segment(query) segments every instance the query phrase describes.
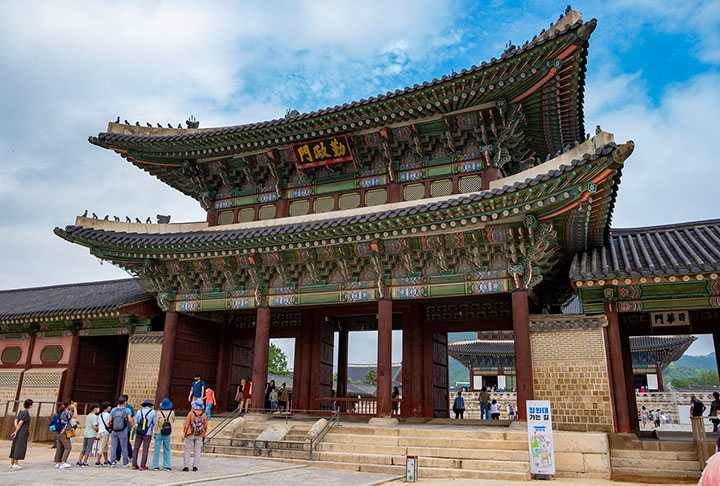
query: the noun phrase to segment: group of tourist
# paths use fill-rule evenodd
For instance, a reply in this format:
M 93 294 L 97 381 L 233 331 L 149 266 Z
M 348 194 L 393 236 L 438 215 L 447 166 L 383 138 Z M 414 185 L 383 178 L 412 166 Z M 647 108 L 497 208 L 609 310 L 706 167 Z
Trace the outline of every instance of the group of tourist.
M 642 406 L 641 408 L 640 415 L 641 427 L 644 428 L 651 426 L 655 428 L 668 424 L 672 425 L 675 423 L 671 412 L 665 412 L 660 409 L 652 410 Z
M 495 398 L 491 399 L 489 391 L 483 388 L 479 394 L 480 416 L 481 420 L 499 420 L 501 413 L 501 406 Z M 452 409 L 456 419 L 464 419 L 465 405 L 465 400 L 462 394 L 462 390 L 459 390 L 454 400 Z M 513 404 L 507 404 L 507 415 L 509 420 L 514 420 L 516 416 L 515 410 Z
M 120 461 L 123 468 L 132 465 L 132 469 L 145 470 L 149 469 L 147 465 L 151 441 L 155 440 L 152 458 L 152 468 L 160 471 L 160 459 L 162 455 L 162 469 L 171 471 L 170 443 L 173 425 L 176 418 L 170 398 L 163 398 L 156 410 L 152 399 L 145 399 L 137 412 L 128 402 L 128 396 L 124 394 L 118 397 L 114 408 L 109 401 L 91 403 L 88 407 L 83 434 L 82 448 L 76 463 L 77 467 L 87 467 L 90 456 L 96 457 L 94 466 L 116 467 Z M 185 442 L 182 471 L 190 471 L 190 453 L 194 453 L 192 471 L 198 470 L 202 446 L 206 437 L 211 410 L 216 402 L 213 389 L 196 375 L 191 387 L 188 398 L 191 408 L 183 423 L 183 438 Z M 77 403 L 68 398 L 58 408 L 49 425 L 50 430 L 55 433 L 55 468 L 62 469 L 72 467 L 68 460 L 72 451 L 78 425 Z M 14 430 L 11 436 L 10 469 L 23 469 L 19 462 L 25 459 L 29 433 L 30 415 L 29 411 L 34 401 L 28 398 L 14 420 Z
M 275 380 L 270 380 L 265 386 L 263 406 L 261 410 L 265 413 L 280 413 L 289 410 L 288 404 L 289 400 L 289 391 L 284 382 L 280 387 L 276 387 Z M 238 404 L 238 409 L 241 415 L 250 413 L 252 397 L 252 379 L 248 376 L 240 381 L 242 382 L 237 388 L 235 400 Z

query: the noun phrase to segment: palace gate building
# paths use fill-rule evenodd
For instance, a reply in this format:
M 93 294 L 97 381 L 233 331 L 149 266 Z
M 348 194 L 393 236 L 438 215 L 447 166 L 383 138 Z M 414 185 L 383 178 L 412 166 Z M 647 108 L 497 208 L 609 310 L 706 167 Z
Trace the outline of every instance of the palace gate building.
M 90 140 L 199 202 L 207 212 L 206 222 L 142 224 L 78 217 L 73 225 L 54 230 L 60 237 L 88 248 L 91 254 L 127 270 L 156 300 L 159 310 L 133 313 L 127 356 L 145 329 L 155 341 L 156 399 L 168 396 L 182 407 L 190 378 L 197 372 L 215 383 L 221 406 L 228 406 L 242 377 L 252 376 L 256 397 L 267 377 L 269 339 L 295 338 L 293 408 L 321 409 L 332 397 L 334 337 L 338 332 L 337 396 L 345 395 L 349 331 L 378 330 L 376 415 L 391 416 L 391 330 L 402 330 L 403 394 L 400 415 L 407 417 L 443 417 L 448 415 L 448 331 L 512 331 L 519 417 L 524 420 L 526 399 L 550 399 L 557 427 L 574 430 L 628 431 L 637 428 L 628 335 L 653 333 L 654 312 L 670 310 L 694 326 L 717 323 L 718 228 L 700 225 L 702 250 L 687 251 L 695 225 L 664 246 L 647 236 L 663 230 L 609 232 L 622 167 L 633 151 L 633 142 L 617 143 L 611 134 L 594 127 L 588 135 L 582 110 L 589 39 L 597 24 L 569 8 L 559 20 L 521 47 L 511 46 L 497 58 L 412 87 L 309 113 L 289 112 L 284 118 L 246 125 L 202 129 L 193 119 L 186 129 L 150 128 L 114 123 Z M 66 320 L 70 346 L 81 346 L 96 322 L 78 317 Z M 579 291 L 583 314 L 563 315 L 559 310 Z M 677 254 L 703 257 L 698 269 Z M 126 358 L 125 388 L 134 361 Z M 660 265 L 656 254 L 668 250 L 670 256 Z M 18 324 L 27 327 L 40 319 L 27 317 Z

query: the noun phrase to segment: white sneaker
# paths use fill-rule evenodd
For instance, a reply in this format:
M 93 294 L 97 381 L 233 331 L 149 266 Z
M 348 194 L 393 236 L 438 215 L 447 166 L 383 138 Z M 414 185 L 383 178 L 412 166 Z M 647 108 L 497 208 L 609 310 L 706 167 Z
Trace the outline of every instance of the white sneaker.
M 55 466 L 55 468 L 60 468 L 61 463 L 56 463 Z
M 60 468 L 70 468 L 72 467 L 69 463 L 65 462 L 66 463 L 62 463 L 59 467 Z
M 22 469 L 22 465 L 21 467 L 19 464 L 15 464 L 11 466 L 11 469 Z

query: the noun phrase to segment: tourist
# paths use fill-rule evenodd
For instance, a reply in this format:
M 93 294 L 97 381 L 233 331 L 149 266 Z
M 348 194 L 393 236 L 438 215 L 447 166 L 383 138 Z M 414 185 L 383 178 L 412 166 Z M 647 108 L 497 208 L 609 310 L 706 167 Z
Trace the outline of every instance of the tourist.
M 239 412 L 242 413 L 243 409 L 243 403 L 245 403 L 245 399 L 243 397 L 243 391 L 245 388 L 245 378 L 243 378 L 240 382 L 236 391 L 235 392 L 235 400 L 237 403 Z
M 56 468 L 67 468 L 72 467 L 67 461 L 72 449 L 72 444 L 70 440 L 75 435 L 74 431 L 76 424 L 75 420 L 77 416 L 76 404 L 70 399 L 66 399 L 63 403 L 64 409 L 60 417 L 60 426 L 56 433 L 58 444 L 54 459 Z
M 491 402 L 490 411 L 491 419 L 494 420 L 499 420 L 500 415 L 500 406 L 494 398 Z
M 667 417 L 667 419 L 670 425 L 674 425 L 674 421 L 671 412 L 668 412 Z
M 128 453 L 128 460 L 132 460 L 133 456 L 133 447 L 131 441 L 131 434 L 130 432 L 132 427 L 129 423 L 127 427 L 126 426 L 127 438 L 126 445 Z M 128 420 L 134 420 L 135 414 L 135 410 L 133 406 L 129 403 L 129 398 L 127 394 L 123 394 L 122 397 L 124 397 L 125 402 L 125 406 L 128 411 Z M 116 462 L 121 460 L 121 450 L 119 447 L 116 452 L 115 461 Z
M 507 412 L 509 421 L 510 420 L 515 420 L 515 410 L 512 404 L 508 404 L 507 407 Z
M 171 461 L 170 448 L 172 425 L 175 420 L 175 415 L 172 402 L 167 398 L 163 398 L 159 406 L 159 416 L 156 416 L 156 422 L 154 431 L 155 443 L 152 465 L 154 470 L 159 470 L 159 457 L 162 448 L 163 462 L 163 468 L 167 471 L 171 471 Z
M 270 381 L 266 383 L 266 385 L 264 397 L 264 409 L 266 413 L 267 413 L 271 412 L 270 395 L 270 394 L 275 388 L 275 384 L 274 380 L 270 380 Z
M 660 415 L 661 417 L 661 413 L 660 409 L 657 409 L 654 414 L 654 424 L 655 428 L 659 428 L 660 426 L 661 420 Z
M 392 402 L 392 406 L 393 414 L 398 414 L 399 412 L 399 403 L 400 395 L 399 386 L 394 386 L 393 389 L 391 396 Z
M 211 386 L 208 384 L 205 390 L 205 411 L 208 422 L 211 417 L 211 413 L 212 409 L 216 403 L 215 393 Z
M 199 464 L 201 449 L 206 437 L 207 425 L 207 419 L 204 413 L 202 400 L 198 399 L 191 403 L 192 409 L 188 414 L 184 423 L 183 436 L 185 443 L 183 471 L 189 471 L 190 455 L 191 450 L 195 451 L 192 470 L 197 472 Z
M 650 414 L 648 410 L 647 410 L 645 406 L 641 406 L 641 418 L 642 428 L 645 428 L 650 422 Z
M 60 404 L 57 409 L 56 413 L 51 419 L 49 426 L 49 430 L 53 432 L 57 433 L 60 427 L 60 419 L 61 415 L 65 408 L 63 404 Z M 55 436 L 53 444 L 54 445 L 50 447 L 54 449 L 59 445 L 55 434 Z
M 12 441 L 9 458 L 10 458 L 10 469 L 23 469 L 19 464 L 19 460 L 24 460 L 26 455 L 29 431 L 30 417 L 29 410 L 33 404 L 33 399 L 26 399 L 23 403 L 23 409 L 19 411 L 14 421 L 14 430 L 10 437 Z
M 123 467 L 128 467 L 129 461 L 129 432 L 134 426 L 134 416 L 132 408 L 127 405 L 127 395 L 122 394 L 118 398 L 118 404 L 110 411 L 111 441 L 111 466 L 115 467 L 118 460 L 118 456 L 122 458 Z
M 483 387 L 479 395 L 481 419 L 487 420 L 490 419 L 489 413 L 490 403 L 490 395 L 486 387 Z
M 142 402 L 141 408 L 137 413 L 135 417 L 135 424 L 134 429 L 136 434 L 134 447 L 135 451 L 132 468 L 135 469 L 147 470 L 147 461 L 152 434 L 155 427 L 156 413 L 152 408 L 154 404 L 151 399 L 147 399 Z M 141 446 L 143 450 L 142 457 L 138 466 L 138 458 Z
M 90 404 L 89 409 L 90 411 L 87 415 L 85 423 L 83 438 L 83 444 L 78 461 L 76 462 L 76 466 L 84 467 L 88 466 L 87 461 L 92 451 L 93 446 L 96 442 L 97 434 L 99 428 L 98 423 L 98 414 L 101 406 L 95 402 Z
M 462 390 L 459 390 L 454 400 L 453 407 L 453 411 L 455 414 L 455 419 L 463 419 L 464 412 L 465 408 L 464 398 L 462 396 Z
M 278 408 L 280 411 L 284 411 L 288 409 L 288 403 L 289 393 L 285 383 L 282 384 L 278 391 Z
M 720 393 L 716 391 L 713 394 L 714 400 L 711 402 L 709 415 L 713 424 L 713 432 L 718 432 L 718 426 L 720 423 L 720 419 L 717 418 L 718 412 L 720 409 Z
M 698 417 L 702 416 L 704 411 L 705 411 L 706 407 L 703 402 L 696 398 L 695 394 L 690 394 L 690 417 Z
M 270 405 L 271 413 L 275 413 L 277 408 L 278 396 L 277 388 L 276 390 L 274 387 L 270 393 Z M 209 421 L 209 416 L 208 419 Z
M 110 440 L 111 426 L 110 417 L 111 403 L 105 400 L 100 406 L 102 410 L 98 417 L 98 431 L 97 435 L 99 442 L 95 466 L 110 466 L 111 462 L 108 455 Z M 104 462 L 100 461 L 104 458 Z
M 188 402 L 193 402 L 194 400 L 203 399 L 205 394 L 205 382 L 201 378 L 199 373 L 196 373 L 190 387 L 190 391 L 188 397 Z
M 250 408 L 252 396 L 252 382 L 249 375 L 244 380 L 242 391 L 242 397 L 244 409 L 244 413 L 250 413 Z M 241 407 L 241 413 L 243 410 Z

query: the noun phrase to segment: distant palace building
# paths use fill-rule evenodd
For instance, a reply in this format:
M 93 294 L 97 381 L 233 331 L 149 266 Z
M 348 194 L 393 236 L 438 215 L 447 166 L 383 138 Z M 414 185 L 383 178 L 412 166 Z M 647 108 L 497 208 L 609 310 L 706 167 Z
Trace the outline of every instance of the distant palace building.
M 392 329 L 402 330 L 403 364 L 402 417 L 448 417 L 448 332 L 512 331 L 519 419 L 524 419 L 528 399 L 551 399 L 556 427 L 574 430 L 629 431 L 637 426 L 630 336 L 717 332 L 720 306 L 720 230 L 718 221 L 663 227 L 611 231 L 610 223 L 624 164 L 633 151 L 633 142 L 616 143 L 611 133 L 585 126 L 583 108 L 588 45 L 596 23 L 569 9 L 553 24 L 524 45 L 508 47 L 498 58 L 412 87 L 309 113 L 289 112 L 284 118 L 245 125 L 203 129 L 192 119 L 186 129 L 154 128 L 114 123 L 90 140 L 199 202 L 208 214 L 205 222 L 144 224 L 77 217 L 73 225 L 55 229 L 55 234 L 128 271 L 156 302 L 111 302 L 108 311 L 75 311 L 48 319 L 42 313 L 22 312 L 2 323 L 2 373 L 3 393 L 15 397 L 44 393 L 49 397 L 74 396 L 81 390 L 96 390 L 96 400 L 124 390 L 134 398 L 168 396 L 182 408 L 193 373 L 215 384 L 220 407 L 230 406 L 239 380 L 248 375 L 259 388 L 266 382 L 270 338 L 294 338 L 293 408 L 314 410 L 346 395 L 349 331 L 378 330 L 376 412 L 381 417 L 392 415 Z M 114 390 L 104 372 L 95 372 L 100 354 L 85 350 L 113 348 Z M 577 294 L 583 315 L 563 315 L 559 310 Z M 338 332 L 337 390 L 333 390 L 334 341 Z

